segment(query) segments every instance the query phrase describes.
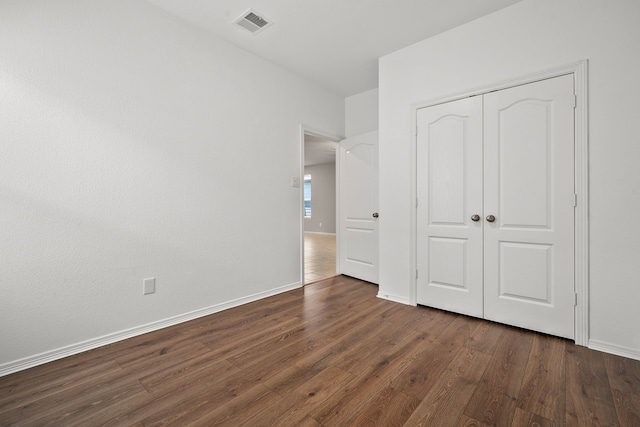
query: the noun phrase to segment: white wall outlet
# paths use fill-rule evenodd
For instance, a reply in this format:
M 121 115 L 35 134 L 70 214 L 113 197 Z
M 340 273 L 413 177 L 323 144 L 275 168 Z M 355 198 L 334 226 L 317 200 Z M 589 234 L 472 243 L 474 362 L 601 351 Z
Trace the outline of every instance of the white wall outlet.
M 144 295 L 151 294 L 155 293 L 155 278 L 147 278 L 149 279 L 144 279 L 143 284 L 143 289 Z
M 299 188 L 300 186 L 300 182 L 299 177 L 292 176 L 291 179 L 291 187 L 295 187 Z

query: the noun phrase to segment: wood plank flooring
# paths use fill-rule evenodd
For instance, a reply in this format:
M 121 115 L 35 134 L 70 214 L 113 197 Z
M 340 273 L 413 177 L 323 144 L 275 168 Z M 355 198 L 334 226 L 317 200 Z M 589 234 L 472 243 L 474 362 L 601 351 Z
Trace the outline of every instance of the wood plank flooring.
M 429 308 L 405 306 L 376 298 L 377 286 L 339 275 L 296 290 L 0 378 L 0 426 L 215 426 L 479 426 L 640 426 L 640 362 L 579 347 L 566 340 Z
M 305 285 L 314 282 L 336 276 L 336 234 L 304 233 L 304 263 Z

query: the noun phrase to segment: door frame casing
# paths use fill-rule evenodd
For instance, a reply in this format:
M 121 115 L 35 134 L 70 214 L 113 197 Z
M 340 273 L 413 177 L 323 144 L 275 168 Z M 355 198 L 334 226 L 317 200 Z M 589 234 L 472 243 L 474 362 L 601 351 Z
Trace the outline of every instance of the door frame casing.
M 298 179 L 300 184 L 299 193 L 299 208 L 300 230 L 300 272 L 301 276 L 300 279 L 301 287 L 304 287 L 305 283 L 304 258 L 304 187 L 305 135 L 319 137 L 339 144 L 344 137 L 320 130 L 307 124 L 301 123 L 299 127 L 300 153 L 300 170 Z M 340 209 L 339 198 L 340 194 L 339 183 L 339 168 L 338 157 L 336 154 L 336 212 L 336 225 L 339 215 Z M 339 274 L 341 270 L 339 262 L 340 256 L 339 248 L 340 236 L 338 227 L 336 226 L 336 273 Z
M 417 207 L 417 113 L 419 109 L 465 98 L 564 75 L 572 74 L 574 78 L 574 87 L 576 99 L 574 130 L 574 190 L 577 196 L 577 205 L 574 212 L 574 291 L 576 295 L 576 303 L 574 315 L 575 344 L 588 347 L 589 333 L 589 268 L 588 165 L 588 60 L 583 60 L 569 64 L 475 88 L 443 97 L 428 100 L 412 104 L 410 109 L 413 140 L 411 147 L 411 166 L 410 235 L 410 275 L 411 279 L 410 290 L 410 305 L 417 305 Z

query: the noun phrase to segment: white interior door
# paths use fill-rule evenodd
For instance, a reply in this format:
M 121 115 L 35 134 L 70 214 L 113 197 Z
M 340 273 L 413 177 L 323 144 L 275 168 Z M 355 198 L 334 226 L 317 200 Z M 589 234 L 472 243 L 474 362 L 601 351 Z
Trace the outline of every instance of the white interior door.
M 375 131 L 340 141 L 338 153 L 339 173 L 340 212 L 339 221 L 340 232 L 339 237 L 339 263 L 340 273 L 378 284 L 378 132 Z
M 482 254 L 483 249 L 482 210 L 482 96 L 476 96 L 419 110 L 417 118 L 418 130 L 417 160 L 418 200 L 417 215 L 418 253 L 417 303 L 478 317 L 483 317 Z
M 566 75 L 418 110 L 417 171 L 418 206 L 417 211 L 417 302 L 423 304 L 568 338 L 574 338 L 574 210 L 575 206 L 574 165 L 574 112 L 575 100 L 572 75 Z
M 485 132 L 484 173 L 485 189 L 485 218 L 492 214 L 496 220 L 484 224 L 485 242 L 484 252 L 485 260 L 484 298 L 485 318 L 568 338 L 574 338 L 574 104 L 575 100 L 572 74 L 490 93 L 484 96 Z

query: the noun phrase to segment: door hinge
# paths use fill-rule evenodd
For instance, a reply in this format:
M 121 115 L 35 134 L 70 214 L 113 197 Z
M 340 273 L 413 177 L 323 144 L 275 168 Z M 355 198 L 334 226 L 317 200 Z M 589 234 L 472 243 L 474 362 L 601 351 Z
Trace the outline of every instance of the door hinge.
M 577 95 L 574 95 L 573 98 L 573 107 L 574 109 L 577 108 Z
M 574 306 L 577 306 L 578 304 L 578 294 L 576 293 L 574 293 Z
M 417 280 L 419 276 L 418 269 L 416 269 L 415 276 L 415 277 Z
M 574 194 L 574 198 L 573 203 L 574 201 L 574 207 L 577 207 L 578 199 L 578 198 L 577 194 Z

